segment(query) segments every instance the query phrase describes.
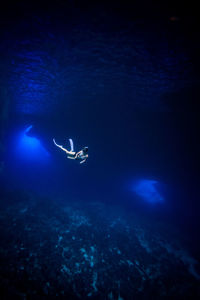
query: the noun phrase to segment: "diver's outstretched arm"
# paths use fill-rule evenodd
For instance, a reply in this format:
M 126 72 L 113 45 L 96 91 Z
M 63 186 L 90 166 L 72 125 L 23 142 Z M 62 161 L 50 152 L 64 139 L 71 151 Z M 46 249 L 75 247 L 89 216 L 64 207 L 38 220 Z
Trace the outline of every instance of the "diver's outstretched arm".
M 68 154 L 67 158 L 71 159 L 75 159 L 75 156 L 69 156 Z
M 80 161 L 80 164 L 84 163 L 86 160 L 85 158 L 84 160 Z
M 67 154 L 71 154 L 70 151 L 69 151 L 62 146 L 63 145 L 58 145 L 55 141 L 55 139 L 53 139 L 54 144 L 61 149 L 67 153 Z

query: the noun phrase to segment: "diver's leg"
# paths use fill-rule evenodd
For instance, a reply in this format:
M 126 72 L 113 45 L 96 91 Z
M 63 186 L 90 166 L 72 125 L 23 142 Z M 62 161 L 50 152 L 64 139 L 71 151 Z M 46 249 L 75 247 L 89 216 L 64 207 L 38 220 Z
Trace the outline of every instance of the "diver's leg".
M 69 139 L 71 150 L 69 151 L 74 152 L 74 147 L 73 140 L 71 139 Z
M 54 144 L 58 147 L 63 147 L 59 145 L 55 142 L 55 139 L 53 139 Z
M 57 144 L 55 141 L 55 139 L 53 139 L 54 144 L 61 149 L 67 153 L 67 154 L 71 154 L 71 152 L 66 149 L 62 146 Z

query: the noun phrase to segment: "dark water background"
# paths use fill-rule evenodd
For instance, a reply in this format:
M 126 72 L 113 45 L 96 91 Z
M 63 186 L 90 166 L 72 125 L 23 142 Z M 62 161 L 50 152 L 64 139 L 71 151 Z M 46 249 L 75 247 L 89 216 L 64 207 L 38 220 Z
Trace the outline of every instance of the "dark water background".
M 193 3 L 189 8 L 178 2 L 148 3 L 144 1 L 130 5 L 126 2 L 114 2 L 66 1 L 31 3 L 21 1 L 17 4 L 10 2 L 1 9 L 0 47 L 1 167 L 1 199 L 0 232 L 1 236 L 0 253 L 1 265 L 0 274 L 2 299 L 53 299 L 57 297 L 61 299 L 149 299 L 198 297 L 200 272 L 199 259 L 199 116 L 199 43 L 198 16 Z M 68 139 L 73 138 L 76 151 L 87 145 L 89 149 L 89 159 L 82 165 L 66 158 L 66 154 L 54 146 L 52 138 L 69 148 Z M 147 199 L 136 193 L 133 186 L 142 180 L 154 180 L 158 182 L 157 194 L 164 200 L 159 203 L 151 203 L 157 196 L 149 191 Z M 32 124 L 32 128 L 27 135 L 40 141 L 40 148 L 20 144 L 22 134 Z

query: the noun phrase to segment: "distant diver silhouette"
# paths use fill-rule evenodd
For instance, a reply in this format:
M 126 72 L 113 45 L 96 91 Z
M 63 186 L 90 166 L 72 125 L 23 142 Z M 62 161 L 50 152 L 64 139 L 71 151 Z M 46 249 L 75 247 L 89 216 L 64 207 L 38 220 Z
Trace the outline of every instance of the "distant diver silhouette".
M 88 157 L 87 151 L 88 153 L 88 147 L 84 147 L 83 149 L 78 152 L 76 152 L 74 151 L 74 147 L 72 139 L 69 139 L 71 150 L 69 151 L 62 146 L 57 144 L 55 141 L 55 139 L 53 139 L 54 144 L 61 149 L 67 153 L 67 156 L 69 159 L 80 160 L 80 164 L 84 163 Z

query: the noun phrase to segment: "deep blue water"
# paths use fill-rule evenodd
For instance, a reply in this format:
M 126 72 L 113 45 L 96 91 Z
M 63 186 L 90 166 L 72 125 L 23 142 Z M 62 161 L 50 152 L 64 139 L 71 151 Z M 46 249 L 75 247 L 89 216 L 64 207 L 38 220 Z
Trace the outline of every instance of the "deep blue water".
M 112 3 L 83 1 L 31 2 L 20 1 L 2 7 L 0 26 L 0 188 L 0 299 L 186 299 L 199 297 L 200 264 L 199 223 L 199 112 L 198 105 L 200 76 L 198 15 L 194 7 L 186 7 L 178 2 L 157 4 L 144 1 L 130 5 L 127 1 Z M 73 140 L 76 152 L 85 146 L 89 147 L 89 157 L 84 164 L 68 159 L 66 153 L 54 145 L 53 138 L 65 148 L 70 149 L 69 138 Z

